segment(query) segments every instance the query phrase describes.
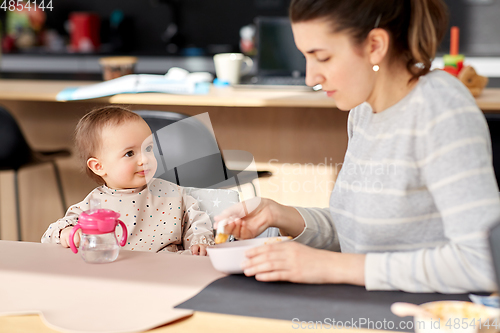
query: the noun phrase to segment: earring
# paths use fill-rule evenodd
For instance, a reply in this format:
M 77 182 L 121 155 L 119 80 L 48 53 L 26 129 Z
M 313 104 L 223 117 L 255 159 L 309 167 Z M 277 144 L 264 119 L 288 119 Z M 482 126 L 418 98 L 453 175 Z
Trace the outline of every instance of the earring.
M 379 65 L 374 65 L 372 68 L 374 72 L 378 72 L 380 68 Z

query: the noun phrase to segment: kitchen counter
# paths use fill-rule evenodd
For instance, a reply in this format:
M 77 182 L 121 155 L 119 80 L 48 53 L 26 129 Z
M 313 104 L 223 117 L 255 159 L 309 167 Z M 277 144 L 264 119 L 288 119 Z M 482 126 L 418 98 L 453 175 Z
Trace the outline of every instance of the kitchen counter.
M 269 89 L 241 89 L 212 87 L 208 95 L 179 95 L 156 93 L 128 94 L 122 94 L 96 99 L 80 101 L 81 102 L 92 102 L 116 104 L 149 105 L 205 106 L 238 107 L 268 107 L 299 108 L 303 107 L 312 108 L 335 108 L 335 102 L 321 92 L 307 92 L 301 91 Z M 0 100 L 23 101 L 33 101 L 56 102 L 56 94 L 65 88 L 88 85 L 97 82 L 89 81 L 56 81 L 34 80 L 0 79 Z M 485 112 L 500 112 L 500 88 L 486 88 L 481 96 L 476 99 L 479 108 Z

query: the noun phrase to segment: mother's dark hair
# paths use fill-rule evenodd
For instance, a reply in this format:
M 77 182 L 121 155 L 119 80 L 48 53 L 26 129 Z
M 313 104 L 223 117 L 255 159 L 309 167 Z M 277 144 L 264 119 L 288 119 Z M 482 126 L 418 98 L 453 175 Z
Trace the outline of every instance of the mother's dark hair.
M 390 56 L 404 61 L 408 70 L 412 75 L 412 80 L 428 73 L 437 48 L 445 34 L 448 24 L 448 16 L 446 6 L 442 0 L 292 0 L 289 13 L 292 24 L 317 19 L 324 19 L 331 23 L 332 31 L 336 33 L 344 31 L 350 34 L 355 44 L 360 45 L 365 41 L 370 31 L 374 28 L 378 18 L 380 17 L 378 27 L 387 30 L 391 39 Z

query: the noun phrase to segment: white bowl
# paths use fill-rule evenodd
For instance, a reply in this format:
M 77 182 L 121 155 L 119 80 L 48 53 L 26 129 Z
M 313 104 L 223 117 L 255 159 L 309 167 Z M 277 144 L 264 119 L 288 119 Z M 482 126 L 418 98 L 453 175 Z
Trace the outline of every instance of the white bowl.
M 421 304 L 420 306 L 431 313 L 436 318 L 426 318 L 415 316 L 414 321 L 414 329 L 416 333 L 479 333 L 477 332 L 485 333 L 496 332 L 500 326 L 499 316 L 500 310 L 495 308 L 488 307 L 470 302 L 458 301 L 438 301 Z
M 290 237 L 269 237 L 265 238 L 258 238 L 238 241 L 223 243 L 207 248 L 208 254 L 214 268 L 219 271 L 230 274 L 238 274 L 243 273 L 241 266 L 242 262 L 246 260 L 245 252 L 251 248 L 273 243 L 287 241 L 291 239 Z

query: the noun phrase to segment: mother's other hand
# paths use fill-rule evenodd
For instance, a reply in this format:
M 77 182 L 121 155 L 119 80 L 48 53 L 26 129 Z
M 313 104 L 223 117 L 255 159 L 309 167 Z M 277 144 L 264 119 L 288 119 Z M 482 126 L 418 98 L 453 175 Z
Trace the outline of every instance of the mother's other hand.
M 247 276 L 253 276 L 260 281 L 288 281 L 298 283 L 310 283 L 314 284 L 333 283 L 347 283 L 365 286 L 364 273 L 365 254 L 359 254 L 341 253 L 324 250 L 315 249 L 296 242 L 292 241 L 283 243 L 265 245 L 260 247 L 250 249 L 246 253 L 248 260 L 243 263 L 244 274 Z

